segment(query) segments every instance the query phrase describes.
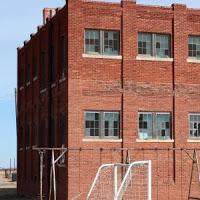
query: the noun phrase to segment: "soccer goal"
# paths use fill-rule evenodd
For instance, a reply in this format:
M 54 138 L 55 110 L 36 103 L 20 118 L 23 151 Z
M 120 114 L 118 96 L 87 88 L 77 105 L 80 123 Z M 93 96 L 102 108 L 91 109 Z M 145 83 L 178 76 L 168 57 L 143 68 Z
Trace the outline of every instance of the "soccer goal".
M 151 174 L 151 161 L 139 161 L 128 164 L 117 163 L 113 164 L 105 164 L 101 166 L 98 170 L 89 192 L 87 196 L 87 200 L 144 200 L 151 200 L 152 193 L 151 190 L 152 181 Z

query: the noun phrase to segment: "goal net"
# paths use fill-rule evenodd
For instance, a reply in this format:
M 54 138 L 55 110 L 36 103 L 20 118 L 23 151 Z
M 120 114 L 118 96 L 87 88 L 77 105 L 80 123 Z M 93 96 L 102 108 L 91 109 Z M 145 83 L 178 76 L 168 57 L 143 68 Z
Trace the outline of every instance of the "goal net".
M 119 163 L 111 164 L 104 164 L 99 168 L 92 185 L 89 192 L 87 196 L 87 200 L 135 200 L 151 200 L 151 161 L 138 161 L 130 164 L 123 164 Z

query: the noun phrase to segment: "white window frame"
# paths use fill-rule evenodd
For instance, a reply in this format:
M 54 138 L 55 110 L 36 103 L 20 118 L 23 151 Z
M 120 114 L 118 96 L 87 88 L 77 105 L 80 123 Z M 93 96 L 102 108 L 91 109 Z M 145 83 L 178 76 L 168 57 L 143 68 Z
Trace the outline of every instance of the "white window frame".
M 99 56 L 97 55 L 105 56 L 116 57 L 120 56 L 120 40 L 121 42 L 120 35 L 120 31 L 118 30 L 109 30 L 93 29 L 88 28 L 84 29 L 84 55 L 95 55 Z M 105 54 L 104 51 L 104 32 L 118 32 L 119 36 L 118 47 L 118 54 Z M 100 52 L 99 53 L 97 52 L 86 52 L 86 43 L 85 45 L 86 37 L 86 31 L 98 31 L 99 33 Z
M 172 124 L 171 113 L 169 112 L 157 112 L 159 111 L 152 112 L 154 111 L 150 112 L 140 111 L 138 113 L 138 136 L 136 136 L 140 139 L 138 140 L 161 140 L 163 141 L 168 140 L 172 140 Z M 142 139 L 139 134 L 140 134 L 139 120 L 140 114 L 151 114 L 152 116 L 152 122 L 151 120 L 152 126 L 152 136 L 151 138 L 149 137 L 145 139 Z M 157 127 L 157 115 L 160 115 L 158 114 L 163 115 L 169 115 L 170 117 L 169 123 L 170 131 L 169 138 L 162 138 L 158 136 L 156 131 L 158 130 Z M 156 137 L 157 138 L 153 138 L 154 133 L 155 131 Z M 156 119 L 153 118 L 156 117 Z
M 138 32 L 137 47 L 138 57 L 150 58 L 163 59 L 168 59 L 172 58 L 171 42 L 171 34 L 165 33 L 159 33 L 143 32 Z M 157 35 L 161 35 L 168 36 L 169 40 L 168 39 L 169 50 L 168 48 L 169 52 L 169 56 L 167 57 L 159 57 L 156 52 L 156 37 Z M 147 54 L 139 54 L 139 48 L 138 44 L 139 40 L 139 34 L 143 34 L 141 33 L 146 34 L 152 35 L 151 36 L 151 55 Z
M 192 113 L 192 112 L 188 114 L 188 126 L 189 132 L 188 130 L 189 134 L 189 139 L 192 140 L 200 140 L 200 136 L 192 137 L 191 138 L 190 131 L 190 117 L 193 115 L 200 116 L 200 112 L 198 113 Z M 198 121 L 197 120 L 197 122 L 198 122 Z M 199 120 L 199 122 L 200 122 L 200 121 Z M 198 129 L 198 128 L 197 127 L 197 129 Z
M 106 139 L 110 140 L 108 139 L 117 139 L 119 140 L 121 136 L 120 135 L 120 111 L 92 111 L 86 110 L 88 111 L 84 111 L 84 138 L 89 139 L 102 139 L 106 140 Z M 118 114 L 118 121 L 119 119 L 118 124 L 119 124 L 118 129 L 118 136 L 105 136 L 104 126 L 105 116 L 106 113 L 109 113 Z M 86 133 L 86 128 L 85 124 L 86 120 L 86 113 L 99 113 L 99 136 L 87 136 Z
M 189 48 L 189 44 L 192 44 L 189 42 L 190 38 L 199 38 L 200 40 L 200 35 L 188 35 L 188 57 L 187 61 L 192 63 L 193 62 L 199 63 L 200 61 L 200 55 L 199 57 L 197 56 L 193 57 L 195 56 L 190 56 L 189 53 L 190 49 Z M 194 42 L 193 44 L 197 45 L 197 43 L 195 44 Z M 196 48 L 196 52 L 197 54 L 197 50 Z

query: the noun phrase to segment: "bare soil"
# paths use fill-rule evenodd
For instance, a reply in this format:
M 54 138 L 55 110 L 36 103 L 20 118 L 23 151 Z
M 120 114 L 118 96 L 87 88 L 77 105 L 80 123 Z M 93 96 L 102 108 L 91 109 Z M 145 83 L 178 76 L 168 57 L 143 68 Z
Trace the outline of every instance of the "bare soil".
M 13 182 L 8 179 L 4 178 L 1 174 L 0 176 L 0 200 L 29 200 L 31 199 L 22 198 L 17 196 L 16 183 L 17 182 Z

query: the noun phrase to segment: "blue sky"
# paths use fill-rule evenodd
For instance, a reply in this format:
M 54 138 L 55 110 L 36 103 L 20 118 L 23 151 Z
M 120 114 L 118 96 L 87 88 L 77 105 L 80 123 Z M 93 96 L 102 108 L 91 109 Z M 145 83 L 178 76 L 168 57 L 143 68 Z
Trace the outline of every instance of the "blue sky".
M 0 6 L 1 10 L 0 15 L 0 167 L 5 167 L 9 166 L 9 160 L 10 158 L 14 159 L 16 156 L 16 136 L 15 113 L 14 89 L 16 86 L 16 48 L 22 45 L 23 41 L 29 38 L 30 33 L 35 32 L 37 25 L 42 24 L 42 11 L 44 7 L 59 7 L 64 5 L 65 0 L 6 0 L 1 2 Z M 138 3 L 144 4 L 165 5 L 169 5 L 173 3 L 181 3 L 186 4 L 190 7 L 195 7 L 200 8 L 200 1 L 194 0 L 137 0 Z M 115 0 L 108 0 L 113 1 Z

